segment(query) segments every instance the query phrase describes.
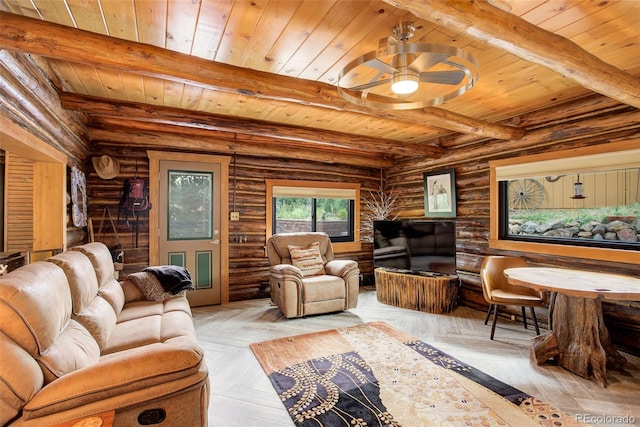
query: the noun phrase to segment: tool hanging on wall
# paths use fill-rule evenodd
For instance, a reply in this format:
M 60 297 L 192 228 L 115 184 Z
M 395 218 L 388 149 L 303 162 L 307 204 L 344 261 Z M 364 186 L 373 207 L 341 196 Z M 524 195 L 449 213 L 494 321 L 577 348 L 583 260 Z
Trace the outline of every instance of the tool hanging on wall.
M 107 206 L 105 206 L 103 210 L 103 215 L 99 225 L 97 233 L 95 234 L 95 238 L 104 243 L 106 237 L 103 233 L 103 227 L 105 220 L 109 219 L 114 234 L 116 243 L 112 245 L 107 245 L 111 253 L 116 272 L 123 270 L 124 266 L 124 251 L 123 246 L 120 240 L 116 225 Z M 90 234 L 90 240 L 94 242 L 93 228 L 93 224 L 91 221 Z

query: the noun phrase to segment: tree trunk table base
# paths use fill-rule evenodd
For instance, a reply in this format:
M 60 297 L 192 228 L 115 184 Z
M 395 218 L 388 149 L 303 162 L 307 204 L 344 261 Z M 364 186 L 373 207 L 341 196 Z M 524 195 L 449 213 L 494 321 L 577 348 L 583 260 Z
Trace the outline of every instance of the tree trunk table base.
M 539 291 L 549 291 L 557 293 L 554 307 L 551 314 L 552 336 L 544 336 L 536 339 L 531 354 L 533 360 L 540 364 L 553 357 L 557 364 L 574 373 L 583 377 L 600 383 L 603 387 L 607 387 L 607 368 L 621 368 L 627 361 L 612 345 L 608 331 L 604 323 L 602 309 L 602 300 L 619 301 L 636 301 L 640 299 L 640 278 L 633 276 L 565 268 L 541 267 L 506 268 L 504 273 L 511 284 L 529 287 Z
M 375 272 L 376 294 L 379 302 L 398 307 L 438 314 L 451 312 L 457 307 L 458 287 L 458 276 L 425 276 L 417 274 L 406 274 L 378 268 Z
M 621 368 L 627 360 L 613 346 L 603 319 L 601 297 L 595 298 L 583 298 L 558 294 L 556 297 L 555 306 L 552 314 L 554 331 L 535 338 L 531 353 L 532 360 L 539 365 L 553 358 L 558 365 L 584 378 L 596 381 L 604 387 L 607 387 L 607 368 Z

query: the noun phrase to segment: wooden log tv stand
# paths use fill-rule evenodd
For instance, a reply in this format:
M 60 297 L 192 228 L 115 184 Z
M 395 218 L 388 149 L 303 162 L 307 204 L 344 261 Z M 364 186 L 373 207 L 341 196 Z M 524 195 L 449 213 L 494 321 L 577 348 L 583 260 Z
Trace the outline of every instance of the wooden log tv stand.
M 391 270 L 384 268 L 376 268 L 374 272 L 376 286 L 377 300 L 384 304 L 436 314 L 448 313 L 454 310 L 457 306 L 459 281 L 457 275 L 439 275 L 426 273 L 411 273 Z

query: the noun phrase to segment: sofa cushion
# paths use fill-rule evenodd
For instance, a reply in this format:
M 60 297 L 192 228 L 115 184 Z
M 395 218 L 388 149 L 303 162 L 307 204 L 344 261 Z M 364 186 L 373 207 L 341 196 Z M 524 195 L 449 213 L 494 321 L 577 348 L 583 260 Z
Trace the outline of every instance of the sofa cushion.
M 304 277 L 309 276 L 321 275 L 325 274 L 324 263 L 319 250 L 319 242 L 314 242 L 308 245 L 300 246 L 288 245 L 288 249 L 291 256 L 292 264 L 300 269 Z
M 72 314 L 78 314 L 93 301 L 98 294 L 98 283 L 93 266 L 89 259 L 80 252 L 68 251 L 46 259 L 46 261 L 54 263 L 63 269 L 68 281 L 72 300 Z
M 270 265 L 285 264 L 291 264 L 291 256 L 288 249 L 289 245 L 305 246 L 315 242 L 319 242 L 319 248 L 323 261 L 329 261 L 334 259 L 333 248 L 329 237 L 326 233 L 320 232 L 297 232 L 295 233 L 285 233 L 275 234 L 270 237 L 267 242 L 267 253 Z
M 97 342 L 85 328 L 71 318 L 72 307 L 71 294 L 64 271 L 52 262 L 40 261 L 23 267 L 0 279 L 0 310 L 3 314 L 0 330 L 32 356 L 38 363 L 43 371 L 45 383 L 49 383 L 56 378 L 72 371 L 97 362 L 100 354 Z
M 99 242 L 94 242 L 71 248 L 71 251 L 78 251 L 86 255 L 93 265 L 99 288 L 98 293 L 110 303 L 113 308 L 117 316 L 120 312 L 125 302 L 124 292 L 114 276 L 114 266 L 110 251 L 107 246 Z
M 119 316 L 117 325 L 111 337 L 107 348 L 103 349 L 103 355 L 122 351 L 141 346 L 156 343 L 161 343 L 177 337 L 189 337 L 195 341 L 192 316 L 188 302 L 185 297 L 167 299 L 163 301 L 140 301 L 127 304 Z
M 35 357 L 45 352 L 54 341 L 70 320 L 71 312 L 71 297 L 65 274 L 61 268 L 51 263 L 40 261 L 25 266 L 0 279 L 0 299 L 2 318 L 0 325 L 2 332 Z
M 72 317 L 85 327 L 93 336 L 101 349 L 105 348 L 110 335 L 116 323 L 116 314 L 112 306 L 98 294 L 98 282 L 92 262 L 84 253 L 77 251 L 68 251 L 45 260 L 54 263 L 64 270 L 71 291 L 73 312 Z
M 329 300 L 340 299 L 344 300 L 346 296 L 346 288 L 345 281 L 341 278 L 336 276 L 322 275 L 308 277 L 303 279 L 304 287 L 304 292 L 302 297 L 304 303 L 315 302 Z
M 116 316 L 119 314 L 123 307 L 125 302 L 125 296 L 124 291 L 120 283 L 116 279 L 111 279 L 104 283 L 99 286 L 98 293 L 105 300 L 110 304 L 113 309 Z
M 59 378 L 76 370 L 93 365 L 100 359 L 100 350 L 96 341 L 89 332 L 79 323 L 71 319 L 68 324 L 60 333 L 56 339 L 43 355 L 40 356 L 37 360 L 40 365 L 44 375 L 45 383 L 48 384 Z

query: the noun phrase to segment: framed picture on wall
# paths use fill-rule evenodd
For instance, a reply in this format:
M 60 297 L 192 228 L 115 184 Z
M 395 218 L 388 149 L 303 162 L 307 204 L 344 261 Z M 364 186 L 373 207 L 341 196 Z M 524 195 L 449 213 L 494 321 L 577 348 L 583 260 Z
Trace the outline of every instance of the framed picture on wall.
M 87 197 L 86 178 L 84 173 L 75 167 L 72 167 L 70 172 L 71 176 L 71 190 L 72 212 L 73 225 L 76 227 L 82 227 L 87 226 Z
M 456 217 L 456 211 L 455 169 L 448 169 L 440 171 L 424 173 L 424 194 L 425 216 L 434 218 L 441 217 Z

